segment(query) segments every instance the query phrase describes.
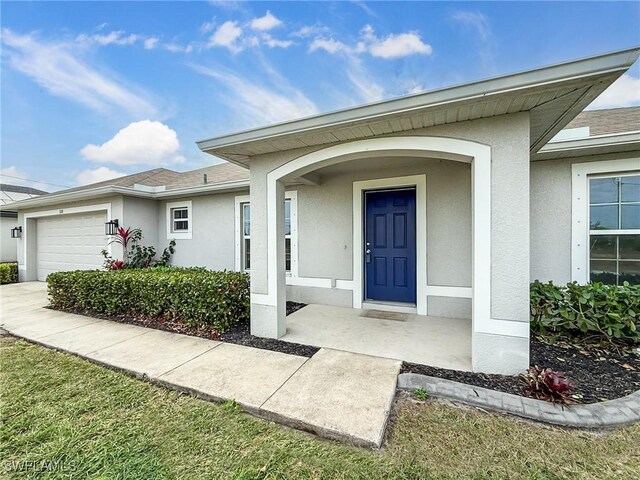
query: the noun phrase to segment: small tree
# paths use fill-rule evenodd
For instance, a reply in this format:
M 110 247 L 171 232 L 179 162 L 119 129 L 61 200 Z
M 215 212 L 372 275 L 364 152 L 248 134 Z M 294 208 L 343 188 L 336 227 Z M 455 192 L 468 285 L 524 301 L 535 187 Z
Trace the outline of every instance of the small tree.
M 171 257 L 175 250 L 176 241 L 172 239 L 169 244 L 164 250 L 160 258 L 156 259 L 156 254 L 155 247 L 151 246 L 145 246 L 140 244 L 142 237 L 142 230 L 138 228 L 134 229 L 128 228 L 118 227 L 116 235 L 110 240 L 109 244 L 117 243 L 123 247 L 123 260 L 115 260 L 104 248 L 101 252 L 105 259 L 104 263 L 104 267 L 109 270 L 126 269 L 141 269 L 156 266 L 164 266 L 168 265 Z

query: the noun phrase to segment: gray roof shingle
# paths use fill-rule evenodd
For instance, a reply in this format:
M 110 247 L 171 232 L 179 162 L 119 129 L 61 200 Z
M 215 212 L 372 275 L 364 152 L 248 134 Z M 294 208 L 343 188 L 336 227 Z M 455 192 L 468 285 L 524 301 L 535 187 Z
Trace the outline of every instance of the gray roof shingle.
M 582 112 L 564 128 L 567 129 L 585 127 L 590 127 L 589 136 L 615 134 L 640 130 L 640 106 L 618 108 L 597 110 L 587 110 Z

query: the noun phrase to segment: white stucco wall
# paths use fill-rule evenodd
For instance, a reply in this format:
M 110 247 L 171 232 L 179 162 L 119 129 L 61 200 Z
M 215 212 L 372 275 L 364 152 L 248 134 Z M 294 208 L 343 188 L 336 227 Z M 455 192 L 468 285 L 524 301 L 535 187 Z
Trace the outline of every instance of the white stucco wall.
M 640 151 L 626 153 L 588 156 L 556 160 L 536 161 L 531 163 L 531 265 L 530 280 L 551 281 L 562 284 L 572 281 L 571 269 L 572 185 L 571 164 L 578 163 L 635 158 L 639 158 Z M 640 170 L 640 161 L 637 166 Z
M 235 255 L 235 195 L 248 195 L 247 191 L 216 194 L 163 201 L 158 202 L 158 249 L 160 253 L 169 243 L 171 235 L 167 235 L 166 220 L 166 203 L 188 200 L 192 202 L 192 239 L 177 239 L 175 251 L 171 264 L 179 266 L 200 266 L 217 270 L 233 270 Z
M 0 262 L 15 262 L 17 259 L 17 246 L 18 240 L 11 237 L 11 229 L 18 226 L 18 219 L 9 217 L 0 217 Z
M 128 228 L 141 228 L 143 235 L 141 243 L 147 246 L 155 246 L 159 254 L 162 252 L 164 241 L 159 241 L 158 234 L 159 210 L 159 202 L 153 199 L 148 199 L 133 197 L 124 197 L 123 215 L 119 222 L 121 227 Z

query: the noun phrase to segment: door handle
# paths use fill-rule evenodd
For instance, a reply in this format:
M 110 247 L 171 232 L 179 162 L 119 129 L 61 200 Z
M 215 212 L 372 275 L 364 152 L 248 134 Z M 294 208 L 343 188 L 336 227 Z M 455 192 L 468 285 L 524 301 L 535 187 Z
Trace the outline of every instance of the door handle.
M 371 250 L 367 248 L 365 252 L 366 256 L 365 257 L 366 263 L 370 263 L 371 261 Z

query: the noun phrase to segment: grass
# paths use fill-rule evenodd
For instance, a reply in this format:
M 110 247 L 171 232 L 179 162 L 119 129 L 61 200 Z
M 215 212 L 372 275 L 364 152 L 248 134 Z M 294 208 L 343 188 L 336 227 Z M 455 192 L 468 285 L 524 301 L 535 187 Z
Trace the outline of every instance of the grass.
M 401 404 L 386 449 L 371 451 L 320 439 L 304 433 L 251 417 L 243 412 L 232 402 L 212 404 L 146 383 L 75 357 L 6 337 L 0 340 L 0 415 L 0 472 L 10 478 L 155 479 L 175 478 L 272 479 L 428 479 L 432 478 L 471 479 L 498 478 L 521 479 L 636 479 L 640 474 L 640 458 L 636 449 L 640 442 L 640 427 L 636 426 L 606 434 L 585 433 L 535 425 L 500 416 L 451 407 L 434 401 L 418 402 L 407 399 Z M 52 461 L 60 468 L 37 472 L 27 462 Z

